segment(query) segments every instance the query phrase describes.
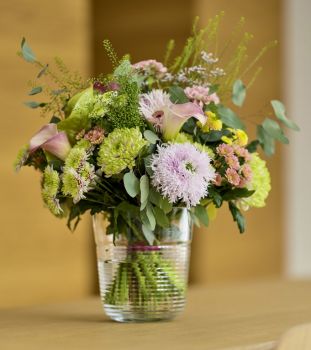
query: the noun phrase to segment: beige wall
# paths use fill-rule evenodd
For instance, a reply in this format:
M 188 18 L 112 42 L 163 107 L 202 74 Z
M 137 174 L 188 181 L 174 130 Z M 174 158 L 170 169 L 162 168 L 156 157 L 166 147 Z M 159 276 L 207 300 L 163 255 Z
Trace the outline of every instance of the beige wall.
M 32 66 L 24 62 L 16 55 L 22 36 L 26 36 L 38 57 L 47 63 L 55 55 L 62 56 L 71 67 L 81 70 L 84 75 L 89 74 L 89 56 L 88 45 L 89 41 L 88 0 L 57 0 L 49 1 L 31 0 L 25 1 L 12 0 L 0 2 L 0 28 L 1 44 L 0 67 L 1 124 L 0 131 L 0 156 L 1 160 L 0 171 L 1 192 L 0 207 L 1 224 L 0 241 L 0 306 L 8 306 L 32 303 L 40 303 L 79 297 L 89 293 L 93 286 L 93 260 L 91 253 L 92 238 L 87 217 L 74 235 L 65 228 L 65 222 L 54 218 L 42 204 L 40 194 L 39 176 L 31 169 L 25 168 L 17 176 L 13 171 L 12 164 L 19 147 L 27 142 L 34 132 L 45 122 L 38 113 L 23 106 L 23 101 L 27 100 L 27 81 L 33 78 L 37 73 Z
M 217 218 L 208 229 L 198 230 L 194 238 L 193 247 L 193 255 L 191 272 L 193 281 L 199 283 L 250 278 L 279 275 L 282 269 L 282 249 L 283 239 L 282 192 L 281 153 L 279 148 L 276 156 L 269 160 L 269 167 L 272 177 L 272 189 L 267 206 L 263 209 L 252 209 L 247 214 L 247 231 L 244 235 L 239 234 L 226 208 L 220 212 Z M 230 35 L 230 31 L 241 16 L 247 17 L 245 29 L 249 32 L 254 34 L 254 39 L 250 47 L 250 54 L 254 55 L 268 42 L 275 39 L 281 40 L 280 27 L 282 11 L 281 0 L 263 0 L 259 1 L 239 0 L 222 0 L 214 1 L 196 0 L 194 14 L 200 15 L 202 21 L 206 22 L 207 18 L 225 10 L 223 39 Z M 257 113 L 272 99 L 281 98 L 280 91 L 281 57 L 280 45 L 267 53 L 260 63 L 265 68 L 254 85 L 248 93 L 243 114 L 244 118 Z

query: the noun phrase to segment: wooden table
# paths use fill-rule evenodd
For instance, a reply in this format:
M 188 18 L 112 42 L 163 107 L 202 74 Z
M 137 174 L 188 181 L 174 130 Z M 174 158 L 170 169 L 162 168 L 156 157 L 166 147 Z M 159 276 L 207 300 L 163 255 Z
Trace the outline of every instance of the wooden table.
M 101 349 L 132 350 L 200 349 L 205 350 L 228 349 L 232 350 L 243 349 L 269 350 L 275 348 L 275 342 L 283 332 L 295 325 L 311 322 L 311 281 L 290 282 L 272 281 L 264 281 L 223 286 L 201 287 L 191 287 L 188 296 L 188 304 L 185 313 L 174 321 L 168 322 L 137 324 L 121 324 L 110 321 L 106 318 L 102 311 L 99 298 L 95 297 L 79 301 L 62 304 L 15 309 L 0 310 L 0 350 L 46 350 L 55 349 L 76 350 L 85 349 L 94 350 Z

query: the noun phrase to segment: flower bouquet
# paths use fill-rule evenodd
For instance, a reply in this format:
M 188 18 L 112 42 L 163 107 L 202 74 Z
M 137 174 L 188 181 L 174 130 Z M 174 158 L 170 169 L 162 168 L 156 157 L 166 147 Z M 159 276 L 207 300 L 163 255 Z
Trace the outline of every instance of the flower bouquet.
M 298 126 L 286 118 L 284 105 L 278 100 L 271 101 L 271 110 L 276 118 L 266 118 L 257 127 L 257 138 L 250 143 L 244 122 L 239 118 L 236 110 L 243 105 L 246 94 L 259 71 L 254 68 L 258 60 L 270 45 L 264 48 L 255 59 L 247 64 L 246 59 L 247 44 L 250 38 L 248 34 L 244 34 L 228 56 L 231 39 L 222 52 L 216 50 L 214 43 L 221 15 L 211 19 L 206 28 L 199 30 L 196 25 L 181 54 L 172 59 L 174 41 L 169 42 L 163 63 L 151 59 L 132 64 L 128 55 L 119 59 L 108 40 L 103 43 L 113 66 L 112 73 L 84 81 L 75 73 L 70 72 L 59 58 L 55 60 L 56 71 L 38 60 L 26 40 L 22 39 L 20 56 L 41 69 L 28 94 L 32 96 L 45 92 L 49 102 L 30 101 L 25 104 L 31 108 L 38 108 L 51 118 L 30 140 L 20 152 L 15 163 L 16 170 L 30 165 L 42 173 L 42 197 L 46 206 L 55 216 L 67 218 L 69 228 L 74 229 L 85 212 L 90 211 L 93 221 L 97 250 L 101 295 L 106 312 L 112 319 L 120 321 L 146 321 L 172 318 L 184 308 L 187 283 L 192 224 L 207 226 L 217 210 L 226 202 L 240 232 L 244 232 L 245 226 L 243 211 L 251 207 L 263 207 L 270 188 L 270 177 L 266 164 L 257 151 L 260 146 L 267 155 L 273 155 L 275 140 L 288 143 L 281 124 L 298 131 Z

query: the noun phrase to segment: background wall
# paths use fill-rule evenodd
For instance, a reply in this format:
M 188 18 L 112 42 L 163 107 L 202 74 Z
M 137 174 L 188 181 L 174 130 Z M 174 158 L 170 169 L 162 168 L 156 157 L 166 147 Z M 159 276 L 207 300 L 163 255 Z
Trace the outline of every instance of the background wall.
M 286 38 L 283 53 L 285 63 L 283 73 L 284 91 L 290 116 L 296 119 L 301 128 L 300 132 L 291 134 L 292 145 L 286 154 L 288 161 L 283 167 L 283 172 L 286 176 L 286 190 L 287 194 L 286 209 L 286 241 L 285 250 L 286 254 L 285 269 L 286 274 L 291 277 L 311 277 L 311 249 L 310 208 L 311 188 L 309 184 L 311 176 L 311 167 L 309 151 L 311 147 L 310 101 L 311 69 L 311 43 L 310 39 L 311 25 L 309 16 L 311 12 L 311 2 L 307 0 L 285 0 L 285 8 L 283 20 L 284 37 Z
M 156 6 L 150 6 L 151 2 L 136 0 L 125 2 L 75 0 L 56 0 L 49 2 L 34 0 L 23 2 L 13 0 L 0 3 L 0 33 L 2 44 L 0 60 L 1 78 L 1 102 L 2 110 L 0 135 L 2 164 L 0 174 L 2 186 L 0 207 L 1 223 L 0 246 L 0 306 L 6 306 L 53 301 L 81 296 L 95 292 L 96 276 L 93 242 L 88 217 L 73 236 L 65 226 L 65 222 L 54 218 L 42 207 L 38 178 L 31 169 L 24 169 L 17 177 L 13 174 L 12 163 L 19 146 L 27 142 L 32 135 L 43 123 L 37 112 L 28 109 L 21 104 L 27 99 L 27 81 L 37 73 L 31 67 L 15 56 L 21 37 L 25 35 L 36 53 L 44 62 L 56 55 L 63 57 L 65 62 L 69 62 L 71 68 L 78 68 L 85 76 L 112 69 L 101 47 L 103 38 L 109 38 L 120 56 L 131 51 L 133 61 L 149 58 L 162 59 L 167 41 L 172 38 L 177 39 L 177 52 L 189 34 L 193 17 L 199 13 L 202 24 L 222 10 L 226 12 L 221 37 L 226 38 L 241 15 L 247 18 L 246 30 L 256 34 L 250 49 L 252 54 L 256 54 L 265 43 L 274 39 L 280 39 L 281 10 L 281 0 L 250 1 L 246 0 L 219 0 L 215 2 L 200 0 L 158 0 Z M 197 230 L 193 245 L 191 280 L 195 283 L 207 283 L 280 275 L 282 269 L 283 223 L 281 160 L 282 151 L 269 163 L 273 180 L 273 189 L 266 208 L 252 211 L 247 215 L 248 225 L 247 234 L 240 235 L 226 210 L 221 210 L 216 221 L 207 229 Z M 248 95 L 245 110 L 246 117 L 262 109 L 263 101 L 280 98 L 281 53 L 280 46 L 269 52 L 261 62 L 264 67 L 263 72 Z
M 0 167 L 1 198 L 0 207 L 1 223 L 0 232 L 0 306 L 9 306 L 63 300 L 88 294 L 93 290 L 94 281 L 91 233 L 87 217 L 74 235 L 65 226 L 65 222 L 55 218 L 43 206 L 40 193 L 39 174 L 30 169 L 24 168 L 17 176 L 14 172 L 12 165 L 19 147 L 28 142 L 30 137 L 48 120 L 43 120 L 37 111 L 28 109 L 22 102 L 32 99 L 27 95 L 29 89 L 27 82 L 35 77 L 39 72 L 16 55 L 22 36 L 27 37 L 34 51 L 43 62 L 50 62 L 55 55 L 62 56 L 72 69 L 79 69 L 85 77 L 90 73 L 89 54 L 89 13 L 88 2 L 83 0 L 60 0 L 48 1 L 32 0 L 24 1 L 13 0 L 0 2 L 0 34 L 1 40 L 0 73 L 1 78 L 0 89 L 1 102 L 0 153 L 1 162 Z

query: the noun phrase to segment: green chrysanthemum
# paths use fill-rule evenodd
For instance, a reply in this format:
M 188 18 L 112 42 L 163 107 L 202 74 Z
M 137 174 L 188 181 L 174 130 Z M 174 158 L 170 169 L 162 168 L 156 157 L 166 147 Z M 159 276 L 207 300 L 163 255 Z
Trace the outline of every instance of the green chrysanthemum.
M 30 146 L 26 145 L 24 147 L 20 149 L 15 160 L 13 164 L 15 171 L 18 172 L 25 163 L 27 161 L 29 154 L 29 147 Z
M 47 166 L 44 171 L 43 177 L 42 188 L 42 197 L 44 202 L 52 213 L 57 216 L 60 216 L 63 211 L 59 203 L 59 199 L 57 197 L 58 192 L 60 185 L 60 178 L 58 172 L 51 167 L 52 166 Z
M 255 190 L 254 194 L 247 198 L 242 198 L 244 199 L 239 200 L 238 204 L 242 209 L 246 210 L 250 207 L 255 207 L 259 208 L 265 206 L 265 201 L 271 189 L 271 185 L 270 174 L 266 166 L 266 162 L 260 158 L 257 153 L 253 153 L 252 158 L 249 163 L 252 171 L 252 179 L 247 187 L 250 190 Z
M 209 147 L 193 141 L 193 137 L 189 134 L 188 134 L 181 132 L 177 134 L 177 135 L 173 141 L 173 143 L 187 143 L 189 142 L 193 144 L 198 150 L 202 152 L 206 152 L 210 157 L 212 159 L 216 158 L 215 157 L 215 155 L 212 149 Z
M 107 176 L 109 176 L 120 173 L 123 170 L 127 168 L 132 168 L 135 164 L 135 159 L 139 153 L 142 148 L 147 144 L 147 141 L 143 138 L 141 133 L 138 128 L 132 128 L 128 129 L 126 128 L 124 129 L 116 129 L 107 136 L 104 140 L 101 146 L 99 151 L 97 160 L 99 165 Z
M 76 203 L 83 198 L 85 198 L 84 193 L 88 192 L 92 187 L 96 176 L 94 166 L 87 161 L 89 156 L 88 150 L 90 146 L 90 142 L 86 140 L 81 140 L 72 148 L 65 161 L 64 171 L 62 179 L 63 184 L 62 189 L 63 194 L 72 197 L 74 202 Z

